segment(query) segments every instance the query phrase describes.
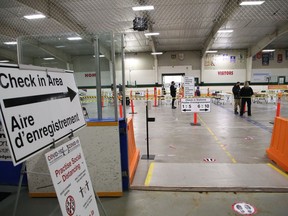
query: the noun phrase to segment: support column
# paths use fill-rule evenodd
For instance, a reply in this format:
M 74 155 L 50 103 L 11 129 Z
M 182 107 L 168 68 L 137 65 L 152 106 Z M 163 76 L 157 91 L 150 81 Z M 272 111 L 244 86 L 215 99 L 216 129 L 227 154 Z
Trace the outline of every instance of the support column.
M 96 73 L 96 87 L 97 105 L 97 109 L 98 119 L 101 120 L 103 116 L 102 115 L 102 103 L 101 98 L 102 100 L 101 89 L 101 74 L 100 65 L 100 61 L 99 57 L 100 53 L 99 46 L 100 48 L 99 42 L 99 38 L 97 35 L 96 38 L 94 40 L 94 51 L 95 57 L 96 69 L 95 67 Z
M 247 81 L 251 81 L 252 77 L 252 58 L 254 57 L 250 56 L 252 57 L 247 57 L 246 64 L 246 73 L 245 80 Z
M 205 53 L 203 57 L 202 55 L 201 61 L 200 76 L 200 78 L 199 83 L 203 82 L 203 78 L 205 63 Z

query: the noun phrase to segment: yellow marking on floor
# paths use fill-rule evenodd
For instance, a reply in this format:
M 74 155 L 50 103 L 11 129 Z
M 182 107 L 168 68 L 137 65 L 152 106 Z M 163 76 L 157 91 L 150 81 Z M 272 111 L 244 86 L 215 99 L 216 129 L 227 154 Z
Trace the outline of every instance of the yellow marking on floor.
M 152 162 L 149 167 L 149 169 L 145 180 L 145 184 L 143 185 L 148 186 L 149 186 L 151 181 L 152 176 L 154 168 L 154 162 Z
M 288 178 L 288 175 L 284 172 L 278 168 L 273 165 L 274 164 L 268 163 L 267 165 L 279 173 L 283 176 L 287 178 Z
M 204 121 L 204 119 L 203 121 L 199 115 L 198 116 L 198 117 L 207 130 L 209 131 L 212 136 L 213 136 L 217 143 L 227 155 L 231 160 L 233 163 L 237 163 L 237 162 L 234 157 L 233 157 L 229 151 L 227 151 L 225 145 L 223 145 L 216 135 L 214 133 L 207 125 Z

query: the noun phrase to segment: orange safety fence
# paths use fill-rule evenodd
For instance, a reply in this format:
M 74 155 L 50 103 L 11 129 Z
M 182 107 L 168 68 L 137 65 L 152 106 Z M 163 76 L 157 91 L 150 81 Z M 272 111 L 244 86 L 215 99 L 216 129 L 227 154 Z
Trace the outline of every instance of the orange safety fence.
M 287 134 L 288 128 L 288 119 L 280 117 L 276 117 L 275 119 L 273 131 L 270 146 L 266 151 L 267 154 L 270 159 L 276 163 L 276 164 L 287 172 L 288 170 L 288 132 Z
M 140 151 L 141 150 L 137 149 L 135 141 L 134 133 L 133 118 L 131 117 L 130 116 L 127 120 L 127 125 L 128 143 L 128 154 L 129 172 L 129 181 L 131 185 L 136 171 L 140 156 Z

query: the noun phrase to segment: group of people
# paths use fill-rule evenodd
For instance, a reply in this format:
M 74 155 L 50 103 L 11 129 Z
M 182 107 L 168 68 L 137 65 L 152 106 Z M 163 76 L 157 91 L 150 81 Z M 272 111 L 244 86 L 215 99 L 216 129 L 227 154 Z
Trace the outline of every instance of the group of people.
M 248 116 L 251 116 L 251 98 L 254 93 L 252 88 L 249 85 L 249 81 L 245 81 L 244 84 L 244 85 L 241 89 L 240 86 L 240 82 L 238 82 L 233 86 L 232 90 L 234 97 L 234 113 L 237 114 L 240 112 L 240 116 L 243 116 L 246 103 L 247 103 L 247 106 Z M 174 105 L 176 97 L 176 93 L 177 89 L 174 81 L 172 81 L 170 87 L 170 94 L 172 97 L 172 109 L 176 109 L 175 105 Z M 195 93 L 195 96 L 200 96 L 200 91 L 198 86 L 197 89 Z
M 252 88 L 249 86 L 249 82 L 245 80 L 244 85 L 241 89 L 240 86 L 240 82 L 238 82 L 233 86 L 232 90 L 234 97 L 234 112 L 235 114 L 239 114 L 238 109 L 239 107 L 240 115 L 241 116 L 243 116 L 246 103 L 247 103 L 247 108 L 248 116 L 251 116 L 251 98 L 254 93 Z

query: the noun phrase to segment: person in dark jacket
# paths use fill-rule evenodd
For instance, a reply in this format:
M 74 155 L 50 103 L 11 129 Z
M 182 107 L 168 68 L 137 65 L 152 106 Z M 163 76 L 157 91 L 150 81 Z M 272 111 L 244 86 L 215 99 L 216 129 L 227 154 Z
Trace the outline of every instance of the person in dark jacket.
M 238 82 L 233 86 L 232 90 L 234 97 L 234 114 L 238 114 L 238 106 L 239 108 L 239 113 L 240 111 L 240 106 L 241 108 L 240 101 L 241 100 L 240 93 L 240 82 Z
M 252 88 L 249 86 L 249 82 L 245 80 L 244 87 L 242 87 L 240 91 L 241 101 L 241 105 L 240 116 L 243 116 L 245 103 L 247 102 L 248 114 L 248 116 L 251 116 L 251 97 L 254 93 Z
M 176 107 L 174 105 L 176 97 L 176 89 L 178 88 L 175 87 L 175 83 L 176 82 L 172 81 L 170 87 L 170 94 L 172 97 L 172 109 L 176 109 Z

